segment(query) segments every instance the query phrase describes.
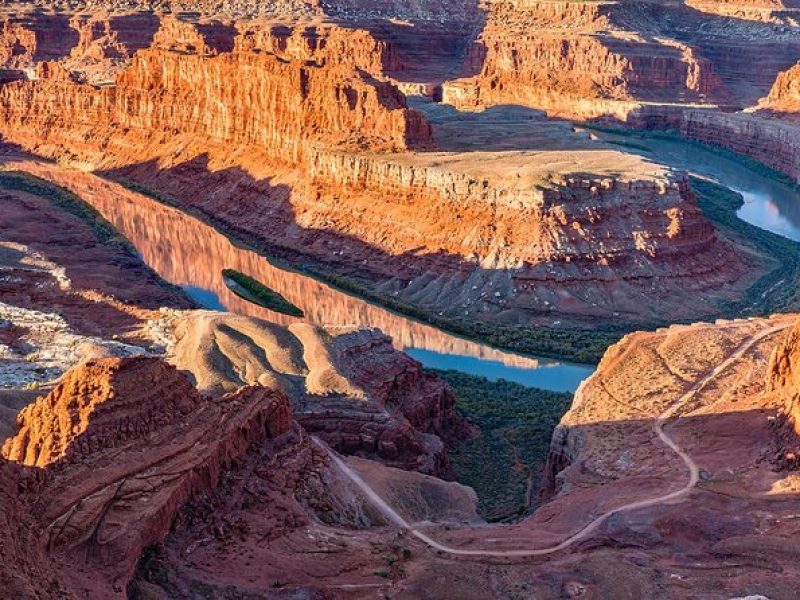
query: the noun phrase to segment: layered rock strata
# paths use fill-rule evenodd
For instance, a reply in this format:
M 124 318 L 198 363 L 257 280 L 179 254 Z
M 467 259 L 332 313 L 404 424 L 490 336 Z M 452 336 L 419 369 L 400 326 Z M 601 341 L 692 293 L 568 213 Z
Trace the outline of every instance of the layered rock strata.
M 681 133 L 685 136 L 715 146 L 719 146 L 750 157 L 783 173 L 795 181 L 800 183 L 800 144 L 798 136 L 800 126 L 793 122 L 771 118 L 752 113 L 722 113 L 715 111 L 687 110 L 681 112 L 677 120 Z
M 423 372 L 421 365 L 393 348 L 390 339 L 377 331 L 348 328 L 330 328 L 326 330 L 303 323 L 292 324 L 288 329 L 257 319 L 207 312 L 195 312 L 178 316 L 173 323 L 175 341 L 169 360 L 183 371 L 191 373 L 200 390 L 214 395 L 257 384 L 283 390 L 292 400 L 295 417 L 307 431 L 318 436 L 339 452 L 379 459 L 391 465 L 437 475 L 451 475 L 442 439 L 452 441 L 471 435 L 470 428 L 456 412 L 454 395 L 440 379 Z
M 282 29 L 272 26 L 233 27 L 221 21 L 186 22 L 167 18 L 155 34 L 152 48 L 139 50 L 113 86 L 96 87 L 83 84 L 58 64 L 40 62 L 37 80 L 8 83 L 0 88 L 0 130 L 6 139 L 43 154 L 145 185 L 269 245 L 270 250 L 295 261 L 309 258 L 337 275 L 345 274 L 398 301 L 452 318 L 520 324 L 563 323 L 583 328 L 614 315 L 636 324 L 715 313 L 757 277 L 759 261 L 725 243 L 701 216 L 683 177 L 610 148 L 531 113 L 521 120 L 529 134 L 497 151 L 478 152 L 452 141 L 477 129 L 490 133 L 495 125 L 459 117 L 456 124 L 439 124 L 433 137 L 429 118 L 409 107 L 404 95 L 376 69 L 404 71 L 396 35 L 346 33 L 342 28 Z M 442 152 L 413 152 L 439 142 Z M 545 20 L 556 16 L 538 5 Z M 660 309 L 652 311 L 656 291 Z
M 50 394 L 24 409 L 19 416 L 19 432 L 3 446 L 4 459 L 32 468 L 31 499 L 36 498 L 32 511 L 43 529 L 48 530 L 47 547 L 59 560 L 82 563 L 75 574 L 79 581 L 81 571 L 89 568 L 97 579 L 96 593 L 105 586 L 120 586 L 131 574 L 137 559 L 147 545 L 161 540 L 180 506 L 198 492 L 214 486 L 224 468 L 246 452 L 251 445 L 285 434 L 291 427 L 291 412 L 286 397 L 265 388 L 248 388 L 214 401 L 201 397 L 184 376 L 158 359 L 109 359 L 90 362 L 70 372 Z

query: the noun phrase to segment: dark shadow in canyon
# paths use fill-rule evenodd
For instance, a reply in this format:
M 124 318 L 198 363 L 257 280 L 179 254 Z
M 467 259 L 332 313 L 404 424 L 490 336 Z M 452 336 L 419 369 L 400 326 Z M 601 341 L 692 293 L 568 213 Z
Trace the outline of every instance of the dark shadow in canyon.
M 66 15 L 54 15 L 42 14 L 37 11 L 30 15 L 25 15 L 22 19 L 23 23 L 34 31 L 36 46 L 32 59 L 35 62 L 58 60 L 69 56 L 71 51 L 77 46 L 79 39 L 78 31 L 70 27 L 70 17 Z
M 769 497 L 737 488 L 732 473 L 745 473 L 763 461 L 763 455 L 772 451 L 774 438 L 766 419 L 775 411 L 750 410 L 741 412 L 679 418 L 667 426 L 667 433 L 681 444 L 691 440 L 691 453 L 705 474 L 702 482 L 683 501 L 610 515 L 600 528 L 567 551 L 587 555 L 614 550 L 635 550 L 651 559 L 666 558 L 671 569 L 703 561 L 712 570 L 735 562 L 735 568 L 781 572 L 794 558 L 794 553 L 776 552 L 782 543 L 789 547 L 792 539 L 777 526 L 784 516 L 788 519 L 800 509 L 800 495 L 785 493 Z M 597 476 L 590 488 L 554 497 L 523 521 L 502 527 L 468 529 L 472 543 L 465 547 L 476 549 L 526 549 L 544 546 L 537 538 L 537 528 L 553 519 L 571 519 L 575 532 L 588 521 L 600 498 L 615 498 L 620 492 L 630 498 L 632 486 L 641 487 L 638 498 L 656 498 L 680 488 L 687 479 L 686 467 L 678 457 L 670 452 L 667 463 L 658 463 L 658 472 L 641 471 L 619 479 Z M 8 516 L 30 525 L 10 532 L 12 539 L 34 533 L 47 524 L 34 520 L 56 502 L 65 500 L 47 495 L 74 491 L 73 501 L 80 501 L 80 489 L 72 490 L 67 486 L 72 468 L 85 475 L 86 469 L 61 458 L 43 468 L 27 467 L 0 459 L 0 490 L 19 490 L 5 507 Z M 650 444 L 661 449 L 661 443 L 654 438 L 652 419 L 633 419 L 622 421 L 606 421 L 575 427 L 575 434 L 600 439 L 612 435 L 630 440 L 631 444 Z M 156 531 L 149 530 L 143 537 L 165 539 L 168 546 L 176 536 L 194 535 L 192 520 L 179 519 L 184 503 L 166 508 Z M 252 469 L 253 460 L 259 460 L 269 440 L 254 440 L 244 455 L 222 470 L 220 481 L 259 479 Z M 216 504 L 213 523 L 266 510 L 264 504 L 235 502 Z M 123 475 L 132 478 L 137 475 L 136 461 L 147 462 L 140 443 L 119 450 L 114 463 L 127 466 Z M 93 553 L 78 552 L 59 545 L 49 551 L 60 557 L 62 566 L 71 560 L 92 562 Z M 122 473 L 117 469 L 95 469 L 96 489 L 112 487 Z M 247 535 L 224 539 L 227 552 L 236 556 L 239 544 L 247 544 Z M 72 447 L 96 435 L 91 425 L 71 441 Z M 249 549 L 268 557 L 271 543 Z M 767 511 L 775 525 L 764 531 L 763 511 Z M 302 554 L 305 569 L 315 560 L 312 554 Z M 288 583 L 294 583 L 300 572 L 287 572 Z M 99 542 L 93 535 L 82 542 L 90 547 Z M 77 460 L 91 464 L 92 452 Z M 334 525 L 357 536 L 360 530 Z M 548 469 L 557 463 L 557 454 L 550 457 Z M 256 565 L 262 556 L 247 554 Z M 569 465 L 569 460 L 558 463 L 559 470 Z M 35 544 L 29 551 L 40 551 L 43 547 Z M 450 533 L 440 532 L 444 543 Z M 589 464 L 586 478 L 593 473 Z M 457 532 L 458 526 L 446 528 Z M 116 518 L 125 513 L 115 511 Z
M 368 26 L 371 34 L 379 41 L 387 42 L 390 46 L 390 60 L 386 70 L 386 74 L 401 82 L 420 82 L 436 84 L 452 79 L 477 75 L 480 71 L 485 50 L 477 38 L 484 25 L 484 18 L 472 22 L 468 21 L 446 25 L 412 24 L 402 24 L 386 21 Z
M 600 141 L 595 141 L 589 131 L 578 132 L 572 122 L 564 119 L 547 117 L 545 111 L 517 104 L 497 104 L 480 111 L 463 111 L 451 105 L 432 102 L 422 97 L 410 97 L 409 107 L 422 113 L 431 124 L 435 146 L 432 151 L 463 153 L 529 151 L 590 151 L 614 149 L 619 148 Z M 581 173 L 576 170 L 571 176 L 590 178 L 597 178 L 602 176 L 585 172 Z
M 137 50 L 149 48 L 152 44 L 153 39 L 161 24 L 159 17 L 151 13 L 142 12 L 123 15 L 112 15 L 108 17 L 111 30 L 115 32 L 119 41 L 128 51 L 131 56 Z
M 273 257 L 285 261 L 298 271 L 347 278 L 390 298 L 396 290 L 405 294 L 398 299 L 422 311 L 411 315 L 426 321 L 425 313 L 444 311 L 452 318 L 463 317 L 464 306 L 445 307 L 472 276 L 479 282 L 500 281 L 524 291 L 540 280 L 563 285 L 570 279 L 565 274 L 552 272 L 552 265 L 544 262 L 519 268 L 488 268 L 444 250 L 420 254 L 415 250 L 392 254 L 352 235 L 328 229 L 311 229 L 299 224 L 291 196 L 293 190 L 287 185 L 272 185 L 270 177 L 259 181 L 241 168 L 210 169 L 208 155 L 201 155 L 169 168 L 161 168 L 156 160 L 98 172 L 102 176 L 124 183 L 131 182 L 142 185 L 141 189 L 185 209 L 199 212 L 210 224 L 241 239 Z M 582 280 L 574 279 L 575 305 L 585 301 L 587 311 L 559 312 L 553 307 L 525 302 L 525 294 L 520 294 L 521 301 L 509 301 L 493 294 L 485 294 L 481 301 L 487 310 L 469 310 L 469 317 L 485 323 L 535 327 L 561 317 L 578 329 L 618 330 L 667 324 L 671 320 L 667 314 L 651 318 L 632 315 L 629 321 L 611 314 L 619 310 L 608 291 L 608 309 L 597 309 L 597 298 L 580 300 Z M 636 257 L 619 257 L 613 267 L 623 269 Z M 291 291 L 275 289 L 303 309 L 308 309 L 295 300 Z M 581 266 L 581 260 L 572 260 L 572 267 Z M 222 298 L 226 291 L 216 290 Z M 593 265 L 593 261 L 587 260 L 586 267 Z M 586 177 L 603 178 L 587 173 Z
M 77 48 L 80 40 L 79 31 L 70 24 L 70 15 L 60 14 L 52 15 L 36 10 L 29 13 L 22 13 L 17 17 L 12 17 L 12 21 L 17 20 L 34 32 L 36 47 L 32 57 L 34 63 L 67 59 Z M 143 11 L 129 14 L 107 16 L 111 32 L 115 34 L 120 44 L 126 48 L 131 55 L 137 50 L 150 47 L 161 22 L 157 15 Z M 88 21 L 81 26 L 89 28 L 93 27 L 90 21 L 92 15 L 82 15 L 82 20 Z M 112 53 L 109 58 L 117 59 L 121 57 L 109 49 Z M 25 50 L 19 47 L 19 53 Z
M 775 39 L 775 34 L 782 35 L 781 27 L 773 23 L 739 19 L 701 11 L 685 4 L 676 5 L 657 2 L 632 2 L 610 4 L 608 10 L 613 22 L 638 33 L 649 43 L 658 44 L 675 59 L 677 48 L 671 48 L 662 42 L 664 38 L 671 38 L 688 46 L 696 53 L 694 59 L 710 61 L 713 76 L 717 76 L 721 85 L 710 91 L 707 99 L 733 110 L 738 110 L 754 104 L 768 94 L 779 73 L 793 66 L 800 56 L 800 37 Z M 643 59 L 635 51 L 637 44 L 630 44 L 631 53 L 627 56 L 635 64 Z M 615 40 L 614 50 L 626 55 L 627 42 Z M 638 89 L 647 94 L 652 94 L 645 81 Z M 655 95 L 643 99 L 675 101 Z
M 375 6 L 376 14 L 364 19 L 355 18 L 356 12 L 331 4 L 325 7 L 325 12 L 338 19 L 343 26 L 366 30 L 377 40 L 387 44 L 388 52 L 383 58 L 385 74 L 401 82 L 440 84 L 449 79 L 476 75 L 482 66 L 483 46 L 476 40 L 486 24 L 485 8 L 479 0 L 454 0 L 443 5 L 448 10 L 439 17 L 407 20 L 400 9 L 382 11 L 379 5 Z M 426 10 L 425 3 L 418 3 Z
M 209 22 L 205 22 L 197 24 L 198 31 L 203 38 L 205 44 L 214 51 L 220 53 L 232 52 L 235 45 L 235 39 L 239 32 L 233 24 L 225 23 L 216 20 Z

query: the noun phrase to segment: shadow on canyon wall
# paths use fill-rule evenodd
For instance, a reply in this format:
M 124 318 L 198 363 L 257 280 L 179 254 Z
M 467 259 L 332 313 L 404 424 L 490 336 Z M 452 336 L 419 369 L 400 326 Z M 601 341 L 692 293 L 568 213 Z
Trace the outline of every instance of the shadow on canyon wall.
M 393 62 L 392 68 L 385 69 L 388 75 L 401 82 L 423 82 L 437 84 L 452 79 L 476 75 L 480 72 L 482 65 L 481 57 L 485 56 L 484 45 L 476 40 L 485 24 L 485 16 L 473 21 L 456 22 L 444 25 L 403 24 L 389 21 L 385 21 L 366 26 L 376 39 L 390 44 Z
M 97 302 L 92 294 L 97 292 L 131 306 L 153 310 L 166 306 L 185 309 L 193 304 L 174 291 L 164 286 L 155 272 L 141 262 L 134 249 L 116 239 L 102 241 L 87 222 L 80 220 L 59 205 L 60 198 L 46 195 L 60 192 L 44 184 L 37 189 L 25 188 L 32 182 L 9 174 L 0 174 L 0 228 L 3 241 L 20 244 L 30 249 L 24 252 L 11 246 L 0 249 L 0 264 L 15 276 L 0 280 L 0 301 L 47 313 L 57 312 L 77 335 L 104 336 L 130 331 L 140 324 L 140 320 L 110 302 Z M 69 281 L 69 292 L 62 291 L 56 278 L 47 271 L 25 264 L 31 251 L 61 268 Z
M 709 61 L 712 69 L 710 75 L 719 79 L 708 91 L 707 100 L 737 110 L 750 106 L 768 94 L 779 73 L 793 66 L 800 56 L 800 37 L 784 37 L 784 28 L 768 22 L 750 21 L 704 12 L 685 4 L 676 5 L 657 2 L 631 2 L 611 3 L 607 8 L 614 23 L 637 32 L 646 42 L 656 44 L 676 59 L 680 59 L 681 49 L 671 47 L 663 41 L 672 39 L 691 48 L 694 60 Z M 637 44 L 618 40 L 612 48 L 636 64 L 642 57 L 636 53 Z M 644 82 L 635 88 L 644 95 L 642 100 L 671 101 L 675 99 L 666 98 Z
M 67 58 L 77 49 L 80 41 L 79 32 L 70 24 L 71 16 L 59 14 L 53 15 L 36 10 L 22 18 L 22 23 L 35 32 L 36 48 L 32 58 L 34 62 L 52 61 Z M 107 17 L 111 29 L 116 35 L 118 42 L 129 50 L 130 55 L 137 50 L 150 47 L 161 22 L 158 16 L 151 13 L 139 12 L 125 15 L 111 15 Z M 81 17 L 88 21 L 91 17 Z
M 424 309 L 418 316 L 425 319 L 425 312 L 434 311 L 454 317 L 465 317 L 462 311 L 469 310 L 469 318 L 487 323 L 532 326 L 539 318 L 543 324 L 561 315 L 553 305 L 536 305 L 520 292 L 519 301 L 504 298 L 513 289 L 523 290 L 542 282 L 560 281 L 563 287 L 568 281 L 566 274 L 553 274 L 551 265 L 544 262 L 519 268 L 487 267 L 444 250 L 421 254 L 415 249 L 393 254 L 353 235 L 331 229 L 306 227 L 300 223 L 291 197 L 296 191 L 286 184 L 273 185 L 270 178 L 258 180 L 241 168 L 210 169 L 208 155 L 201 155 L 169 168 L 163 168 L 154 160 L 97 173 L 116 181 L 140 184 L 139 189 L 185 209 L 198 211 L 213 225 L 236 236 L 273 257 L 287 262 L 300 271 L 325 274 L 359 283 L 388 297 L 398 296 L 403 302 Z M 621 311 L 609 291 L 607 310 L 595 299 L 596 306 L 585 311 L 580 299 L 576 299 L 564 316 L 583 327 L 608 329 L 611 313 Z M 484 292 L 492 287 L 492 294 L 487 293 L 472 307 L 461 306 L 467 295 L 475 296 L 476 292 L 468 292 L 470 285 L 479 285 Z M 660 325 L 666 320 L 631 315 L 624 327 Z M 614 267 L 622 269 L 634 258 L 619 257 Z M 289 300 L 296 303 L 293 292 L 277 288 Z M 572 267 L 581 265 L 580 259 L 571 261 Z M 595 263 L 587 258 L 586 267 Z
M 524 151 L 536 152 L 549 151 L 592 151 L 619 148 L 595 140 L 590 132 L 578 133 L 571 121 L 548 117 L 545 111 L 517 104 L 500 104 L 491 106 L 479 111 L 464 111 L 448 104 L 434 103 L 419 97 L 411 97 L 409 101 L 409 107 L 422 113 L 431 124 L 436 147 L 432 151 L 464 153 L 499 152 Z M 603 177 L 597 174 L 575 170 L 570 172 L 570 176 L 588 179 L 595 179 Z M 598 124 L 607 122 L 606 116 L 590 121 Z
M 55 60 L 68 57 L 73 49 L 77 47 L 79 40 L 78 31 L 70 26 L 70 17 L 66 15 L 50 15 L 41 13 L 35 15 L 25 24 L 34 30 L 36 41 L 36 48 L 32 58 L 36 62 Z M 18 48 L 14 51 L 24 52 L 24 48 Z
M 481 0 L 453 0 L 443 4 L 411 2 L 376 3 L 367 10 L 367 16 L 361 16 L 364 12 L 363 5 L 345 1 L 325 3 L 324 11 L 345 26 L 367 30 L 376 40 L 389 44 L 389 54 L 384 57 L 386 74 L 401 82 L 407 82 L 439 84 L 448 79 L 474 75 L 480 71 L 481 62 L 475 58 L 480 56 L 482 45 L 476 41 L 486 23 L 486 10 Z

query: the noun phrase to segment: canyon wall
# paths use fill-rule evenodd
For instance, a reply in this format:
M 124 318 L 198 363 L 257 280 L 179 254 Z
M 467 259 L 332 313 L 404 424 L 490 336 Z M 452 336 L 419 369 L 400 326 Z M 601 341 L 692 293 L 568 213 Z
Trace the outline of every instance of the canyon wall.
M 127 142 L 132 144 L 137 133 L 141 137 L 136 149 L 130 149 L 138 159 L 142 148 L 152 145 L 151 135 L 157 132 L 173 137 L 178 132 L 218 143 L 259 146 L 275 159 L 291 163 L 301 160 L 309 145 L 318 142 L 334 146 L 396 150 L 428 142 L 429 130 L 422 118 L 406 108 L 404 96 L 388 84 L 372 82 L 350 70 L 331 67 L 324 70 L 304 65 L 298 61 L 289 64 L 269 54 L 231 53 L 208 57 L 152 49 L 139 51 L 130 66 L 121 73 L 115 86 L 100 88 L 74 82 L 59 66 L 46 63 L 39 67 L 37 81 L 8 83 L 2 90 L 1 109 L 6 116 L 3 132 L 7 139 L 33 147 L 46 141 L 36 130 L 56 136 L 70 130 L 84 129 L 92 143 L 113 137 L 115 129 L 126 132 Z M 38 137 L 25 139 L 24 130 Z M 77 153 L 82 149 L 76 144 L 70 151 Z M 234 116 L 227 107 L 238 107 Z
M 145 547 L 164 538 L 178 509 L 195 494 L 215 486 L 223 470 L 252 446 L 287 433 L 293 424 L 287 398 L 266 388 L 247 388 L 216 401 L 201 397 L 184 376 L 156 358 L 94 360 L 72 370 L 50 394 L 41 398 L 20 413 L 18 434 L 4 443 L 3 458 L 27 469 L 27 492 L 21 496 L 30 505 L 41 529 L 48 532 L 41 540 L 57 563 L 72 563 L 69 577 L 89 595 L 120 593 Z M 82 579 L 82 569 L 91 569 L 92 580 Z
M 767 389 L 779 397 L 783 407 L 773 424 L 776 437 L 776 448 L 775 461 L 781 468 L 800 469 L 800 322 L 789 333 L 785 340 L 772 351 L 766 379 Z
M 796 113 L 800 113 L 800 63 L 780 74 L 770 91 L 769 95 L 759 104 L 761 108 L 779 113 L 784 117 L 791 117 Z
M 685 476 L 682 463 L 660 443 L 658 430 L 664 431 L 688 444 L 688 431 L 728 431 L 734 440 L 741 439 L 742 455 L 749 454 L 748 460 L 758 464 L 771 453 L 777 434 L 780 458 L 797 451 L 798 339 L 797 315 L 790 314 L 761 319 L 721 320 L 711 323 L 676 325 L 650 332 L 633 332 L 608 349 L 594 374 L 582 383 L 571 406 L 555 430 L 546 467 L 549 480 L 542 491 L 545 498 L 580 496 L 581 487 L 591 481 L 611 485 L 618 480 L 643 474 L 643 466 L 648 460 L 661 461 L 661 468 L 671 469 L 681 481 Z M 698 464 L 713 464 L 713 455 L 722 458 L 715 443 L 697 443 L 690 447 Z M 613 450 L 619 440 L 625 440 L 624 455 Z M 757 440 L 746 441 L 745 428 L 750 427 Z M 709 463 L 700 463 L 699 456 L 705 456 Z M 706 385 L 691 387 L 707 378 Z
M 480 107 L 512 103 L 544 109 L 554 115 L 586 118 L 598 115 L 599 108 L 586 100 L 613 101 L 716 103 L 742 108 L 756 103 L 769 90 L 779 73 L 795 63 L 800 47 L 800 28 L 797 21 L 765 18 L 750 20 L 704 12 L 682 2 L 621 2 L 508 2 L 486 3 L 486 24 L 473 45 L 461 70 L 468 74 L 444 84 L 444 99 L 457 106 Z
M 796 182 L 800 182 L 800 129 L 797 124 L 783 120 L 763 117 L 750 113 L 722 113 L 714 111 L 686 110 L 681 113 L 678 122 L 682 135 L 715 146 L 719 146 L 750 157 L 783 173 Z
M 34 79 L 7 83 L 0 88 L 0 135 L 25 149 L 144 186 L 267 244 L 269 250 L 292 260 L 311 258 L 337 275 L 346 274 L 399 301 L 453 318 L 521 324 L 564 322 L 581 328 L 612 316 L 640 325 L 671 318 L 715 314 L 722 302 L 733 299 L 757 276 L 760 266 L 734 249 L 704 219 L 682 177 L 566 130 L 565 124 L 554 134 L 542 117 L 526 116 L 532 127 L 528 140 L 496 152 L 476 152 L 438 141 L 426 116 L 409 108 L 405 97 L 380 70 L 403 72 L 408 59 L 398 38 L 384 31 L 355 33 L 333 26 L 295 27 L 164 19 L 150 47 L 136 51 L 129 65 L 116 74 L 114 85 L 95 86 L 77 81 L 75 73 L 54 61 L 40 62 Z M 624 65 L 608 53 L 609 68 L 616 69 L 603 86 L 638 84 Z M 575 57 L 569 46 L 555 45 L 540 56 L 548 71 L 562 67 L 545 57 Z M 529 6 L 538 20 L 556 19 L 555 7 Z M 465 117 L 450 136 L 454 140 L 471 135 L 472 124 Z M 584 8 L 590 28 L 599 13 Z M 579 44 L 599 44 L 592 36 L 576 38 Z M 527 77 L 523 63 L 512 68 Z M 593 70 L 589 63 L 579 65 L 578 71 Z

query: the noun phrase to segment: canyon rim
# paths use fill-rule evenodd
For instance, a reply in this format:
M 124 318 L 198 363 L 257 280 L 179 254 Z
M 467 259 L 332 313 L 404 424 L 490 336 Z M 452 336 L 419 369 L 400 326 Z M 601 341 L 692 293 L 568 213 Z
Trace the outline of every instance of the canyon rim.
M 792 0 L 22 0 L 0 2 L 0 599 L 278 599 L 793 599 L 800 587 L 800 2 Z

